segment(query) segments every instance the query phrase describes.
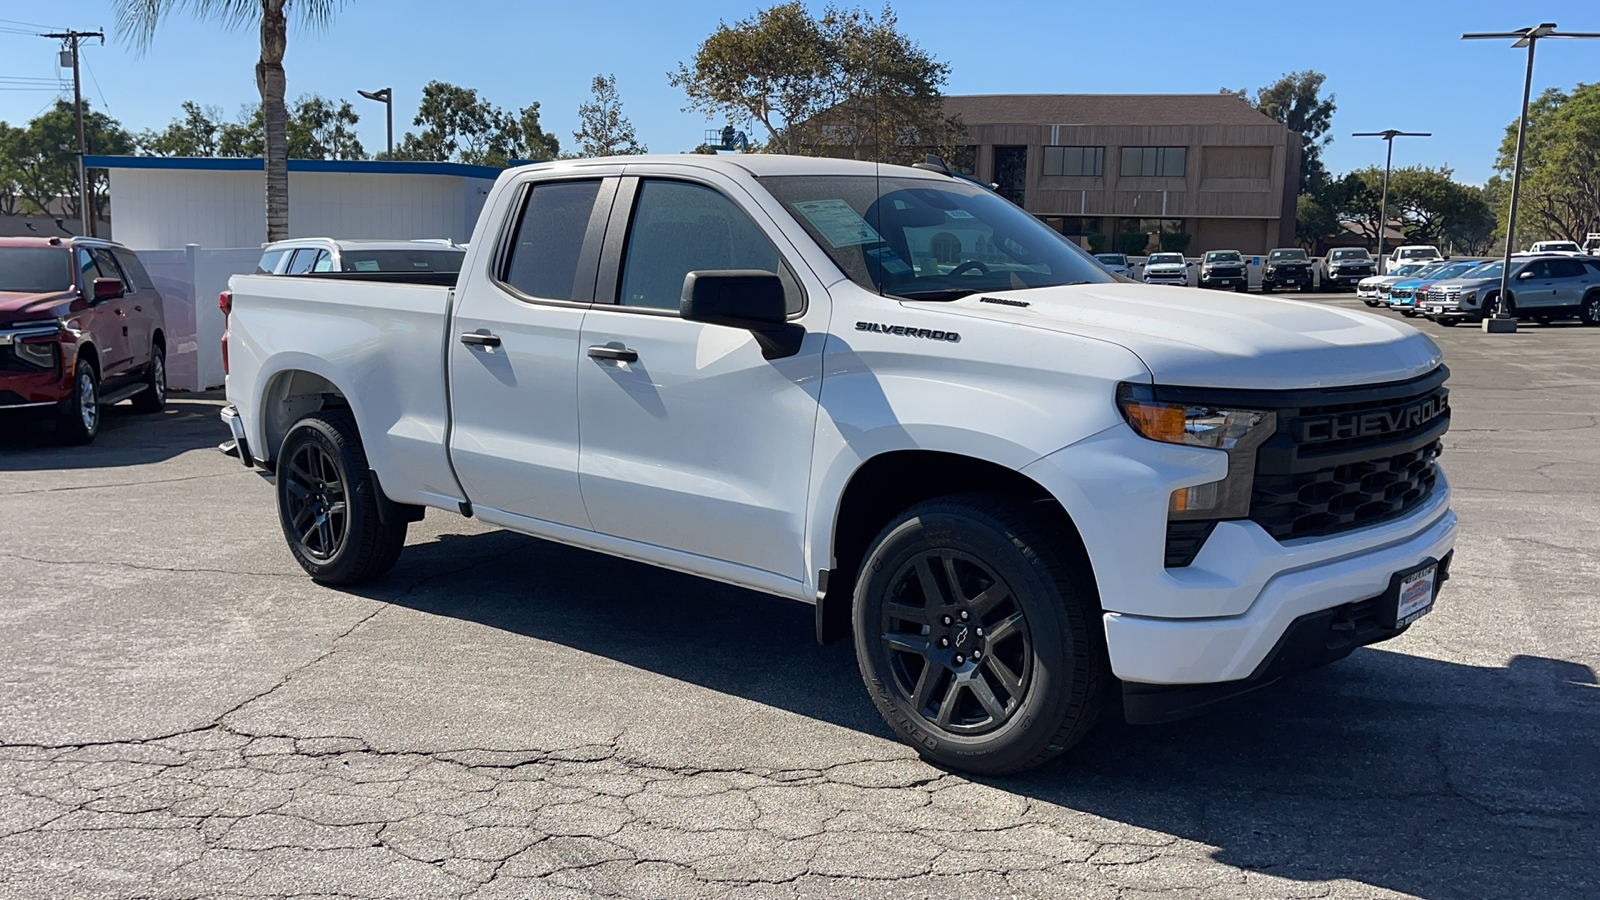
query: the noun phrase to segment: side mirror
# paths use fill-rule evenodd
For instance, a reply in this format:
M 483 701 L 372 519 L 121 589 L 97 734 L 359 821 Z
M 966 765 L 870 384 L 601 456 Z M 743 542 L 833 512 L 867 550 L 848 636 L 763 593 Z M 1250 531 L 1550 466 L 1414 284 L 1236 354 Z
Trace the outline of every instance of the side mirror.
M 1517 275 L 1518 280 L 1531 279 L 1534 274 L 1531 270 L 1524 270 Z
M 764 358 L 771 359 L 791 356 L 798 352 L 804 333 L 803 327 L 789 324 L 784 284 L 776 274 L 762 270 L 703 270 L 686 273 L 680 300 L 680 315 L 685 320 L 752 331 L 762 348 Z
M 92 301 L 99 302 L 120 298 L 125 295 L 125 287 L 119 278 L 98 277 L 94 279 L 92 290 Z

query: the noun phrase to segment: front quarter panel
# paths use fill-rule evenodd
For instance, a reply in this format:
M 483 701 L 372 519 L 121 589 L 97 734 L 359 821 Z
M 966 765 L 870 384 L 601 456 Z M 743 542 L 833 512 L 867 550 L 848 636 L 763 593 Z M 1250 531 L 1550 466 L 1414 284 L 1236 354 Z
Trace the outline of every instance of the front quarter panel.
M 807 576 L 833 566 L 832 544 L 837 506 L 852 475 L 871 458 L 897 450 L 931 450 L 976 458 L 1018 470 L 1056 450 L 1123 423 L 1113 398 L 1119 381 L 1149 382 L 1150 372 L 1129 349 L 1103 341 L 944 311 L 938 303 L 902 302 L 872 294 L 845 280 L 831 287 L 835 311 L 827 347 L 814 454 Z

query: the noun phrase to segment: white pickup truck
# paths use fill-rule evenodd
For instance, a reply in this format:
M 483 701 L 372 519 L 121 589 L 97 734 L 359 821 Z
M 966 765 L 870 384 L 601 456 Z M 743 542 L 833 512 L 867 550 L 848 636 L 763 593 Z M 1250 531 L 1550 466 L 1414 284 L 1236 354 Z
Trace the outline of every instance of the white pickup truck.
M 282 528 L 294 555 L 314 579 L 338 586 L 378 577 L 392 565 L 425 506 L 471 516 L 500 527 L 815 604 L 818 639 L 852 636 L 871 699 L 902 738 L 936 763 L 988 774 L 1028 769 L 1074 744 L 1108 704 L 1134 722 L 1167 721 L 1398 634 L 1429 609 L 1447 572 L 1458 525 L 1436 457 L 1450 416 L 1439 348 L 1408 325 L 1334 307 L 1263 297 L 1223 297 L 1120 282 L 1060 235 L 987 189 L 939 169 L 763 155 L 599 158 L 508 169 L 490 192 L 455 286 L 362 282 L 358 272 L 335 277 L 236 276 L 226 297 L 230 451 L 275 479 Z

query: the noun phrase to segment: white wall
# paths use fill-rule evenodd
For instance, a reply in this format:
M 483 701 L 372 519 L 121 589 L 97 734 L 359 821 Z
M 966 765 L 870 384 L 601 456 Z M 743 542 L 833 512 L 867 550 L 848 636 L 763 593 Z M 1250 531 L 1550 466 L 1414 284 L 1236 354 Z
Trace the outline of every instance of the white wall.
M 224 322 L 217 300 L 232 275 L 253 272 L 260 257 L 259 248 L 211 249 L 191 244 L 181 250 L 136 250 L 163 298 L 163 311 L 168 337 L 168 379 L 170 388 L 181 390 L 201 390 L 221 386 L 224 379 L 220 345 Z
M 290 173 L 290 237 L 323 236 L 356 239 L 448 238 L 461 242 L 468 241 L 492 180 L 460 176 L 381 173 Z M 114 168 L 110 170 L 112 204 L 117 240 L 137 250 L 181 248 L 191 243 L 207 247 L 259 247 L 265 240 L 264 175 L 259 171 Z

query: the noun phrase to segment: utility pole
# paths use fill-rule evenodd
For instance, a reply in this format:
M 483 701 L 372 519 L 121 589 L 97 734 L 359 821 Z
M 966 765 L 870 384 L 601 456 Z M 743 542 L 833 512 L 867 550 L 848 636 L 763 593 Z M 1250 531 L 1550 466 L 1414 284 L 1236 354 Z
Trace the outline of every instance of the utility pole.
M 81 221 L 81 234 L 88 236 L 95 236 L 95 222 L 90 203 L 90 188 L 84 160 L 87 151 L 85 133 L 83 100 L 81 88 L 79 46 L 82 39 L 96 37 L 104 44 L 105 36 L 103 30 L 89 32 L 69 31 L 61 33 L 42 34 L 42 37 L 63 40 L 69 48 L 74 86 L 74 108 L 76 120 L 77 162 Z
M 1393 138 L 1404 136 L 1429 137 L 1432 133 L 1407 133 L 1391 129 L 1382 132 L 1370 133 L 1355 133 L 1351 136 L 1367 136 L 1383 138 L 1387 144 L 1387 150 L 1378 227 L 1378 248 L 1377 259 L 1379 274 L 1387 274 L 1382 271 L 1385 241 L 1387 228 L 1387 199 L 1392 161 Z

